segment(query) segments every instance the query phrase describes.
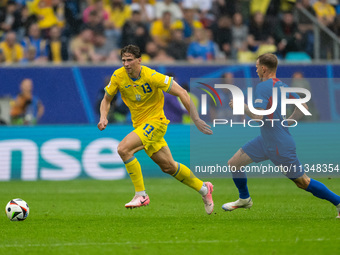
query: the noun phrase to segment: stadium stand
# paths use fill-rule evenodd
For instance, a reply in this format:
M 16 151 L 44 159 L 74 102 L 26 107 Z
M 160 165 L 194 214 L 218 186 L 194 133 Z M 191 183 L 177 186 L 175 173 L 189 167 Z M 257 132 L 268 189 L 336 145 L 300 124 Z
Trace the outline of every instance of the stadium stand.
M 130 42 L 140 44 L 144 53 L 147 42 L 154 41 L 163 53 L 172 51 L 169 37 L 176 30 L 182 30 L 186 43 L 190 44 L 194 39 L 194 28 L 205 28 L 212 41 L 219 46 L 215 50 L 224 52 L 224 59 L 238 61 L 253 61 L 253 56 L 258 55 L 257 51 L 261 47 L 261 53 L 268 51 L 277 53 L 284 60 L 287 53 L 305 51 L 313 60 L 313 44 L 318 39 L 317 45 L 323 45 L 319 50 L 321 59 L 332 59 L 335 55 L 332 42 L 327 33 L 321 32 L 319 38 L 314 38 L 313 29 L 313 21 L 299 10 L 303 9 L 307 11 L 317 20 L 320 27 L 327 27 L 334 35 L 338 34 L 339 15 L 337 11 L 340 6 L 329 3 L 325 0 L 315 1 L 306 0 L 288 1 L 260 1 L 256 0 L 246 1 L 239 0 L 235 1 L 220 0 L 212 1 L 185 0 L 180 1 L 168 0 L 149 1 L 145 0 L 68 0 L 31 0 L 25 1 L 13 0 L 1 1 L 0 12 L 0 42 L 6 42 L 6 34 L 14 31 L 16 35 L 16 43 L 20 43 L 25 47 L 24 56 L 13 61 L 9 61 L 5 57 L 0 59 L 7 64 L 22 62 L 26 64 L 30 53 L 26 38 L 30 36 L 29 28 L 36 23 L 40 30 L 40 36 L 34 40 L 44 42 L 51 38 L 51 29 L 56 26 L 60 29 L 59 39 L 54 36 L 53 40 L 63 43 L 63 56 L 57 61 L 51 57 L 47 60 L 51 62 L 70 61 L 77 61 L 72 55 L 71 43 L 86 28 L 90 28 L 94 32 L 89 40 L 95 42 L 95 35 L 105 35 L 108 44 L 113 44 L 112 49 L 118 49 Z M 127 29 L 134 32 L 138 38 L 132 39 L 126 38 Z M 171 23 L 164 25 L 164 13 L 171 13 L 166 22 Z M 53 48 L 49 47 L 45 56 L 51 56 Z M 116 50 L 117 56 L 112 58 L 119 62 L 119 50 Z M 19 50 L 7 48 L 2 52 Z M 139 14 L 138 20 L 133 17 L 133 13 Z M 90 61 L 98 62 L 96 57 Z M 100 62 L 107 62 L 103 57 Z M 182 56 L 174 58 L 183 60 Z M 39 55 L 38 48 L 35 53 Z M 65 44 L 67 49 L 65 53 Z

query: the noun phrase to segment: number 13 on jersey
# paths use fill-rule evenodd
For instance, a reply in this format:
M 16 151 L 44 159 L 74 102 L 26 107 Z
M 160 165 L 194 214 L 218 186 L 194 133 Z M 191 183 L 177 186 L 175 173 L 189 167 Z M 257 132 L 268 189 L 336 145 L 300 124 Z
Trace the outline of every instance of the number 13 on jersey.
M 145 131 L 144 134 L 145 136 L 149 137 L 149 136 L 154 129 L 154 127 L 152 125 L 146 124 L 143 129 Z
M 152 91 L 152 89 L 148 83 L 146 83 L 141 86 L 145 94 L 146 93 L 151 93 Z

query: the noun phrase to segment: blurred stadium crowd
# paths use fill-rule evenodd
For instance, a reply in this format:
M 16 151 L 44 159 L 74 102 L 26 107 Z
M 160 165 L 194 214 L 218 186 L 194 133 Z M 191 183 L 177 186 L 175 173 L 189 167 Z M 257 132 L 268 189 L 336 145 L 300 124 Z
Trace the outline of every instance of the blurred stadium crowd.
M 303 7 L 314 16 L 324 25 L 331 29 L 334 33 L 339 34 L 340 23 L 337 18 L 338 0 L 174 0 L 26 0 L 0 0 L 0 61 L 7 64 L 18 63 L 29 64 L 36 63 L 74 61 L 80 63 L 119 63 L 119 49 L 128 44 L 136 44 L 141 48 L 144 62 L 153 61 L 163 63 L 172 63 L 176 61 L 188 61 L 193 63 L 216 62 L 230 60 L 245 62 L 253 61 L 258 55 L 267 52 L 273 52 L 283 59 L 291 52 L 302 52 L 312 60 L 314 42 L 313 23 L 300 12 L 299 8 Z M 322 44 L 321 57 L 325 59 L 333 57 L 331 47 L 327 47 L 327 38 Z

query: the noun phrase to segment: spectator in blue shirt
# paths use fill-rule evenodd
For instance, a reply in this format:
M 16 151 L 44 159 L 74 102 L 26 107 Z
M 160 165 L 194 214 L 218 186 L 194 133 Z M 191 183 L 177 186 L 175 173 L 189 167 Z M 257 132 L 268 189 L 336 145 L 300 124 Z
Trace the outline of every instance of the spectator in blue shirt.
M 25 55 L 28 54 L 29 49 L 33 47 L 35 48 L 36 52 L 34 61 L 37 62 L 47 62 L 48 60 L 48 55 L 47 44 L 46 40 L 42 39 L 40 29 L 37 23 L 34 23 L 29 26 L 28 32 L 28 36 L 23 39 L 22 42 L 22 46 L 24 47 Z M 27 58 L 27 56 L 24 57 Z
M 196 63 L 200 63 L 214 60 L 215 58 L 215 45 L 213 41 L 208 38 L 206 30 L 201 28 L 196 28 L 194 36 L 195 36 L 195 40 L 189 44 L 188 50 L 187 53 L 187 59 L 189 62 Z

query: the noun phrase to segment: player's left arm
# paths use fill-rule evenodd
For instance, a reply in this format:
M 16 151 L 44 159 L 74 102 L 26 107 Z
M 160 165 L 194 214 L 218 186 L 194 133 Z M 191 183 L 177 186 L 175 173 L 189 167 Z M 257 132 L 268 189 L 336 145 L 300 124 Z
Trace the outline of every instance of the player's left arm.
M 114 96 L 112 96 L 107 93 L 105 93 L 100 105 L 100 120 L 97 126 L 100 131 L 104 130 L 107 127 L 108 123 L 107 115 L 108 115 L 110 109 L 110 105 L 112 100 Z
M 294 121 L 290 121 L 288 120 L 293 120 L 297 121 L 301 119 L 304 115 L 304 114 L 299 108 L 295 106 L 294 110 L 290 117 L 287 120 L 288 125 L 291 125 L 296 123 Z M 306 103 L 302 103 L 302 106 L 306 108 L 307 111 L 308 109 L 308 107 Z
M 209 134 L 209 135 L 213 133 L 208 124 L 199 117 L 197 110 L 189 95 L 186 90 L 181 87 L 176 81 L 173 81 L 172 87 L 171 87 L 170 91 L 167 92 L 170 94 L 179 97 L 180 100 L 190 115 L 191 118 L 198 129 L 205 134 Z

